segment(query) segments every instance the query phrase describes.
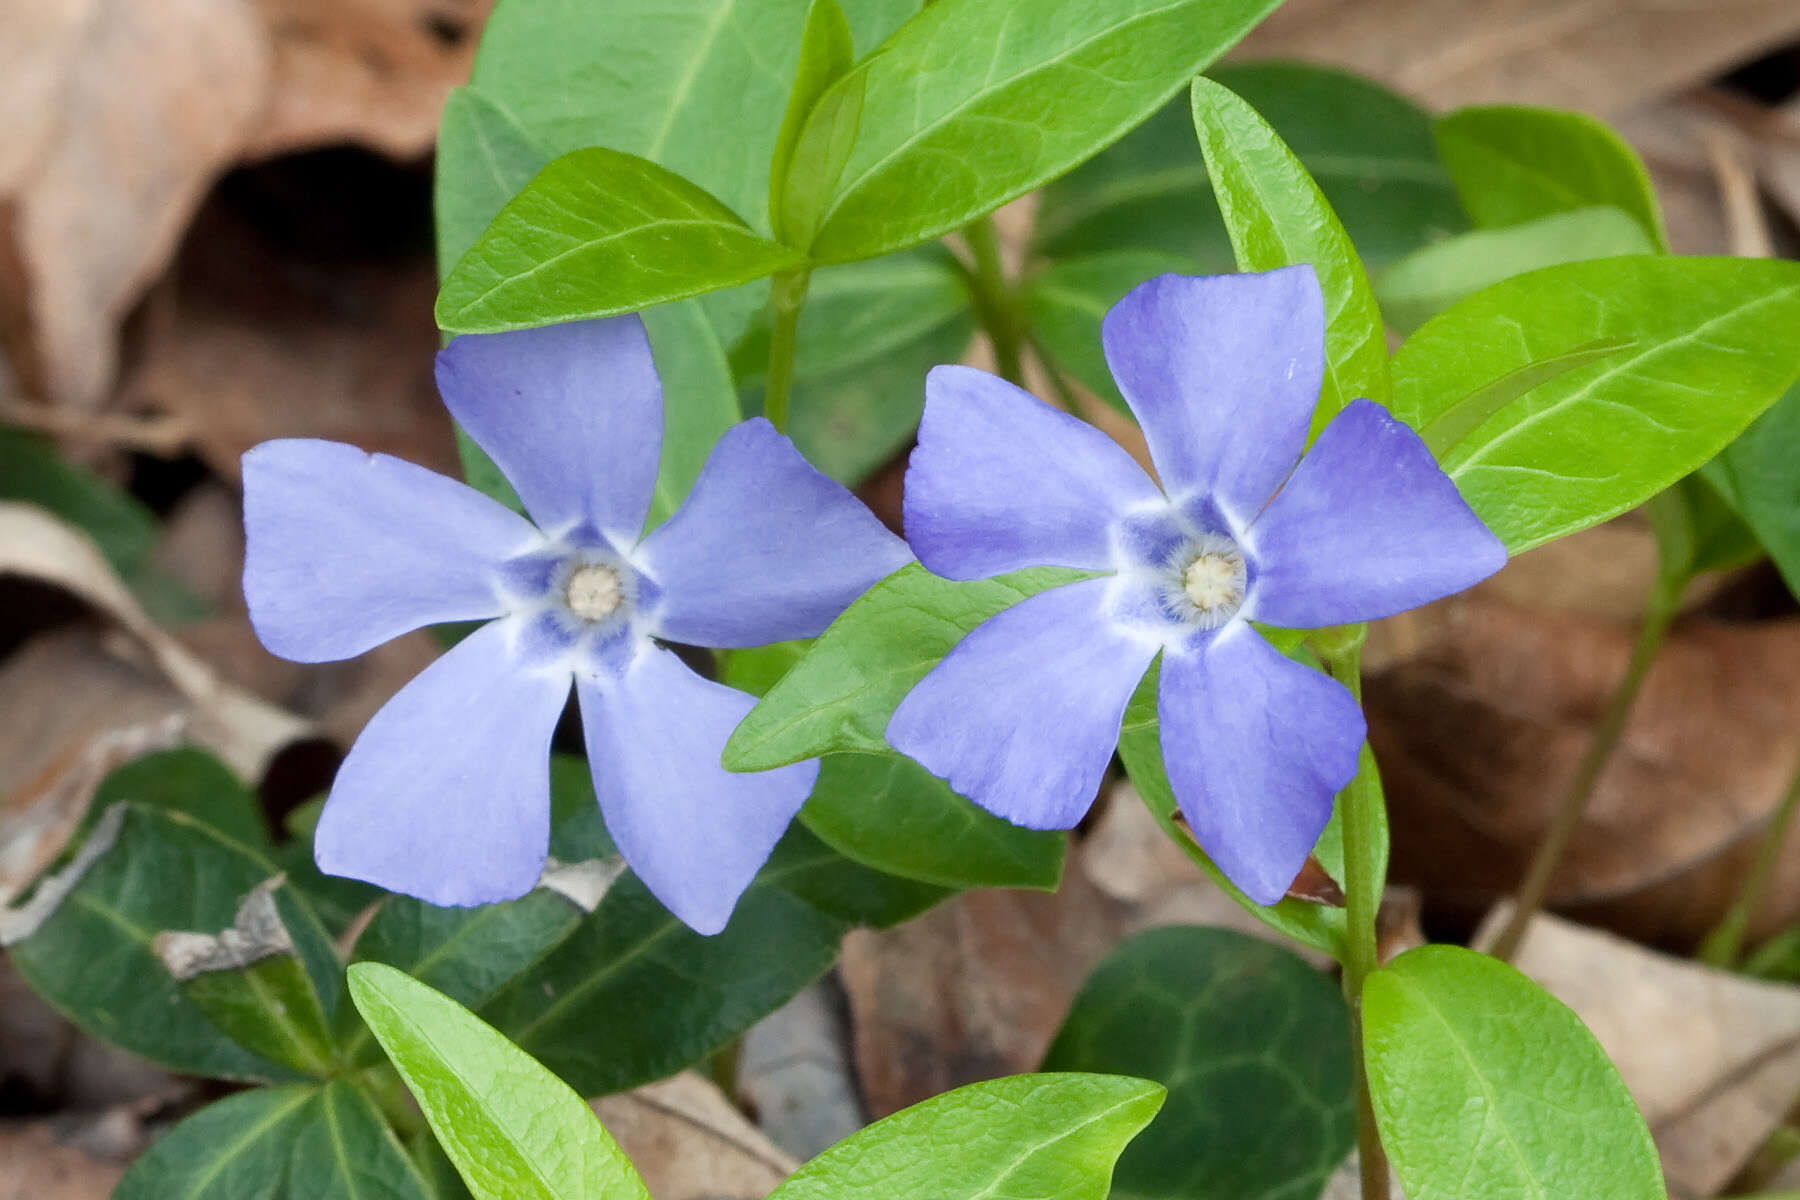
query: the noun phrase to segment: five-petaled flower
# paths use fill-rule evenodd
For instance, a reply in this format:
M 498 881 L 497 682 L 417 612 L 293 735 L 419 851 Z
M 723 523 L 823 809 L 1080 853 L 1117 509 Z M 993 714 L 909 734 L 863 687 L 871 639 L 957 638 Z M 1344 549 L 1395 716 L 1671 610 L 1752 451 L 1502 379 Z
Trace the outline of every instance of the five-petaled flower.
M 574 681 L 601 812 L 627 863 L 677 917 L 703 933 L 717 932 L 813 786 L 817 760 L 756 774 L 728 774 L 719 763 L 724 741 L 755 701 L 696 674 L 658 640 L 712 647 L 744 647 L 819 634 L 862 590 L 911 559 L 904 545 L 843 488 L 813 470 L 788 440 L 759 418 L 733 427 L 718 442 L 685 502 L 665 523 L 643 536 L 658 475 L 663 419 L 661 387 L 640 320 L 626 317 L 457 339 L 437 359 L 438 386 L 452 415 L 512 481 L 531 522 L 469 487 L 404 461 L 321 440 L 279 440 L 245 455 L 246 598 L 258 636 L 275 653 L 302 663 L 346 659 L 421 625 L 491 618 L 396 694 L 367 725 L 340 769 L 315 835 L 319 867 L 443 904 L 468 905 L 518 897 L 536 884 L 546 856 L 549 827 L 548 762 L 551 738 Z
M 1113 376 L 1144 431 L 1161 489 L 1107 436 L 1001 380 L 968 367 L 937 367 L 927 379 L 925 417 L 904 485 L 905 533 L 924 566 L 960 581 L 1049 564 L 1105 573 L 1030 596 L 977 627 L 903 699 L 886 730 L 889 741 L 984 807 L 1023 826 L 1070 828 L 1091 804 L 1118 737 L 1123 713 L 1143 674 L 1161 654 L 1157 702 L 1162 752 L 1174 793 L 1202 848 L 1251 899 L 1269 905 L 1284 895 L 1330 816 L 1334 796 L 1353 776 L 1366 727 L 1359 706 L 1341 684 L 1278 653 L 1248 622 L 1307 629 L 1384 617 L 1468 587 L 1501 567 L 1507 552 L 1462 499 L 1418 436 L 1367 399 L 1338 412 L 1302 458 L 1324 368 L 1324 306 L 1310 266 L 1253 275 L 1156 278 L 1136 288 L 1106 315 L 1101 339 Z

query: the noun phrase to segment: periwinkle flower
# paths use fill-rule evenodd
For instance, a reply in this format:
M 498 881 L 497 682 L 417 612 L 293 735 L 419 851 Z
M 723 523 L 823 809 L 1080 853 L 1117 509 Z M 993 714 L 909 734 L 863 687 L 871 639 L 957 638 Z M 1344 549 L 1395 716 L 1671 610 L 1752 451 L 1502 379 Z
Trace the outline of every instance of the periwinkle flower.
M 963 581 L 1046 564 L 1105 573 L 1030 596 L 972 630 L 902 701 L 886 730 L 890 743 L 990 811 L 1026 827 L 1071 828 L 1091 805 L 1113 750 L 1129 698 L 1158 653 L 1162 658 L 1157 700 L 1162 752 L 1176 799 L 1203 849 L 1251 899 L 1269 905 L 1283 896 L 1329 818 L 1335 794 L 1353 777 L 1366 727 L 1360 708 L 1341 684 L 1278 653 L 1248 622 L 1310 629 L 1386 617 L 1470 586 L 1503 566 L 1506 550 L 1465 503 L 1418 436 L 1367 399 L 1344 407 L 1302 457 L 1324 370 L 1324 310 L 1319 284 L 1310 266 L 1259 274 L 1155 278 L 1130 292 L 1104 319 L 1102 342 L 1113 375 L 1145 434 L 1161 488 L 1106 435 L 997 378 L 966 367 L 937 367 L 927 379 L 925 417 L 905 481 L 905 532 L 921 562 L 938 575 Z
M 817 760 L 750 775 L 724 771 L 721 748 L 754 699 L 696 674 L 659 640 L 728 649 L 818 634 L 864 589 L 909 560 L 907 548 L 842 487 L 821 475 L 764 419 L 745 421 L 721 437 L 687 499 L 666 523 L 642 536 L 658 474 L 663 425 L 662 391 L 640 320 L 624 317 L 457 339 L 438 356 L 437 381 L 448 410 L 512 481 L 530 521 L 467 486 L 401 460 L 322 440 L 264 442 L 244 456 L 247 603 L 258 635 L 275 654 L 304 663 L 349 658 L 420 625 L 491 618 L 397 693 L 366 726 L 339 770 L 315 836 L 319 867 L 444 905 L 470 905 L 518 897 L 535 886 L 546 856 L 549 828 L 548 759 L 553 731 L 574 684 L 600 809 L 626 861 L 667 908 L 699 932 L 716 933 L 812 788 Z

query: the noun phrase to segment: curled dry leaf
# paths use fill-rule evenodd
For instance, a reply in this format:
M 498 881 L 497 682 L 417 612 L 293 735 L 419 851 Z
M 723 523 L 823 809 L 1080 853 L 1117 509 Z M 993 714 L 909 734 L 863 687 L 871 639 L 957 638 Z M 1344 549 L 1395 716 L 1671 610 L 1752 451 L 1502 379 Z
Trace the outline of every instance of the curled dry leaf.
M 593 1109 L 641 1174 L 656 1200 L 760 1200 L 798 1165 L 759 1133 L 712 1083 L 689 1071 L 658 1083 L 591 1102 Z
M 1393 829 L 1395 878 L 1421 887 L 1434 914 L 1474 918 L 1516 885 L 1630 655 L 1632 626 L 1575 614 L 1527 610 L 1476 594 L 1437 608 L 1432 638 L 1417 654 L 1371 677 L 1366 692 L 1372 743 L 1382 764 Z M 1722 915 L 1800 753 L 1800 620 L 1737 624 L 1693 617 L 1678 623 L 1648 677 L 1618 751 L 1604 773 L 1551 894 L 1551 903 L 1650 940 L 1692 944 Z M 1782 864 L 1751 939 L 1800 915 L 1800 843 L 1793 843 Z
M 1656 1139 L 1672 1196 L 1679 1200 L 1717 1195 L 1788 1111 L 1800 1086 L 1800 992 L 1658 954 L 1614 936 L 1552 917 L 1535 919 L 1515 958 L 1515 964 L 1574 1010 L 1602 1043 L 1641 1109 Z M 1511 907 L 1503 904 L 1488 917 L 1476 944 L 1502 928 Z
M 241 0 L 46 0 L 0 7 L 0 65 L 25 61 L 30 69 L 0 75 L 0 115 L 30 111 L 25 137 L 0 162 L 0 202 L 11 201 L 12 225 L 26 296 L 0 299 L 0 309 L 22 307 L 29 313 L 32 384 L 56 402 L 92 409 L 109 395 L 116 365 L 116 327 L 147 283 L 161 270 L 210 182 L 234 159 L 266 102 L 268 73 L 266 39 L 257 15 Z
M 66 1122 L 36 1121 L 22 1124 L 0 1123 L 0 1200 L 106 1200 L 125 1171 L 123 1165 L 103 1158 L 80 1144 Z
M 1290 0 L 1247 36 L 1239 51 L 1246 57 L 1295 57 L 1336 64 L 1371 75 L 1434 106 L 1445 108 L 1474 103 L 1526 103 L 1575 108 L 1605 116 L 1621 113 L 1640 103 L 1687 88 L 1800 35 L 1800 6 L 1781 0 L 1551 0 Z

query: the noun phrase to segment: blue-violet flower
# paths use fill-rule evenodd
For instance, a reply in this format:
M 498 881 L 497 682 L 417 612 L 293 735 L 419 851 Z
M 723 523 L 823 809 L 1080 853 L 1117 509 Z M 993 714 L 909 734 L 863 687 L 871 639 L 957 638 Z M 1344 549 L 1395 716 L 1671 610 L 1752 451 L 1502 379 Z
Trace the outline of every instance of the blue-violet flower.
M 517 898 L 536 884 L 546 856 L 549 831 L 548 761 L 552 734 L 574 683 L 599 804 L 611 836 L 647 888 L 696 931 L 716 933 L 814 785 L 817 760 L 756 774 L 730 774 L 719 764 L 724 741 L 755 701 L 696 674 L 658 640 L 726 649 L 817 635 L 863 590 L 910 559 L 904 544 L 842 487 L 821 475 L 764 419 L 745 421 L 720 438 L 686 501 L 664 524 L 642 537 L 658 474 L 663 425 L 662 391 L 642 324 L 635 316 L 457 339 L 438 356 L 437 381 L 448 410 L 513 483 L 531 521 L 465 485 L 404 461 L 326 440 L 277 440 L 245 454 L 246 596 L 257 635 L 277 655 L 307 663 L 349 658 L 421 625 L 492 618 L 405 686 L 370 720 L 339 770 L 315 836 L 319 867 L 449 906 Z
M 1418 436 L 1367 399 L 1338 412 L 1302 458 L 1324 371 L 1324 307 L 1315 272 L 1304 266 L 1254 274 L 1200 278 L 1166 275 L 1137 287 L 1105 316 L 1101 340 L 1112 374 L 1143 429 L 1162 488 L 1106 435 L 997 378 L 967 367 L 937 367 L 928 377 L 922 430 L 905 479 L 905 533 L 923 565 L 960 581 L 1048 564 L 1106 573 L 1034 594 L 976 627 L 903 699 L 886 730 L 890 743 L 990 811 L 1027 827 L 1070 828 L 1093 802 L 1134 688 L 1160 653 L 1157 705 L 1163 756 L 1175 796 L 1201 846 L 1250 899 L 1269 905 L 1284 895 L 1330 816 L 1335 794 L 1353 777 L 1366 724 L 1343 685 L 1278 653 L 1248 622 L 1306 629 L 1381 618 L 1468 587 L 1503 566 L 1506 550 L 1465 503 Z

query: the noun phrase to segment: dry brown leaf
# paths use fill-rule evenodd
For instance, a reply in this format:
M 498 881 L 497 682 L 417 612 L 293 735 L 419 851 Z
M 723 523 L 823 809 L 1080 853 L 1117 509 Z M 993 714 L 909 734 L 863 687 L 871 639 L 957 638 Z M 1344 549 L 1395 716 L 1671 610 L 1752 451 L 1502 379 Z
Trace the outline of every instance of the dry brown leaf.
M 191 427 L 197 451 L 221 478 L 238 479 L 240 455 L 258 442 L 274 437 L 313 436 L 351 442 L 367 450 L 391 453 L 442 472 L 458 472 L 452 429 L 434 386 L 433 362 L 439 343 L 432 313 L 436 276 L 427 256 L 398 265 L 344 264 L 325 271 L 302 257 L 284 255 L 221 203 L 203 213 L 175 268 L 146 304 L 142 359 L 123 389 L 123 404 L 178 414 Z
M 1535 919 L 1514 960 L 1517 966 L 1574 1010 L 1591 1029 L 1617 1067 L 1656 1137 L 1673 1197 L 1715 1196 L 1785 1115 L 1800 1087 L 1800 990 L 1712 970 L 1695 963 L 1658 954 L 1607 933 L 1551 917 Z M 1491 913 L 1476 944 L 1491 938 L 1511 913 L 1504 904 Z
M 1530 103 L 1575 108 L 1609 117 L 1694 85 L 1800 35 L 1800 6 L 1787 0 L 1473 0 L 1289 0 L 1246 38 L 1239 52 L 1245 56 L 1288 56 L 1335 64 L 1368 74 L 1437 108 L 1479 103 Z
M 712 1083 L 689 1071 L 658 1083 L 591 1102 L 593 1109 L 639 1171 L 656 1200 L 761 1200 L 798 1165 L 753 1127 Z
M 1436 636 L 1420 654 L 1371 677 L 1366 693 L 1372 743 L 1382 764 L 1392 821 L 1396 878 L 1420 886 L 1433 912 L 1476 916 L 1514 887 L 1630 653 L 1632 627 L 1573 614 L 1532 611 L 1476 596 L 1440 605 Z M 1551 899 L 1652 940 L 1692 941 L 1719 918 L 1800 753 L 1800 695 L 1791 684 L 1800 671 L 1800 621 L 1736 625 L 1698 618 L 1679 623 L 1650 673 L 1618 752 L 1601 779 Z M 1800 843 L 1785 858 L 1753 937 L 1800 914 Z
M 125 1171 L 122 1165 L 102 1159 L 79 1145 L 70 1144 L 62 1127 L 47 1120 L 27 1123 L 0 1123 L 0 1200 L 106 1200 Z
M 866 1104 L 878 1118 L 962 1084 L 1035 1069 L 1082 981 L 1121 934 L 1120 920 L 1110 903 L 1080 872 L 1070 870 L 1057 894 L 992 889 L 963 893 L 899 928 L 881 932 L 855 930 L 846 937 L 839 969 L 851 1004 L 854 1052 Z
M 866 1125 L 849 1060 L 847 1012 L 835 980 L 817 981 L 745 1033 L 739 1050 L 734 1093 L 752 1111 L 758 1127 L 779 1147 L 796 1156 L 807 1160 Z
M 54 122 L 25 139 L 31 148 L 0 180 L 0 199 L 12 201 L 12 234 L 21 260 L 39 385 L 53 401 L 93 409 L 110 393 L 116 364 L 116 327 L 145 285 L 163 268 L 210 182 L 234 158 L 266 101 L 268 63 L 264 30 L 245 0 L 46 0 L 0 8 L 0 46 L 38 65 L 21 76 L 0 75 L 0 114 L 49 99 Z
M 340 142 L 355 142 L 398 158 L 427 154 L 435 139 L 440 113 L 450 89 L 467 81 L 479 33 L 493 0 L 258 0 L 273 49 L 273 89 L 265 119 L 245 149 L 249 156 L 260 156 Z

